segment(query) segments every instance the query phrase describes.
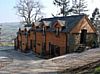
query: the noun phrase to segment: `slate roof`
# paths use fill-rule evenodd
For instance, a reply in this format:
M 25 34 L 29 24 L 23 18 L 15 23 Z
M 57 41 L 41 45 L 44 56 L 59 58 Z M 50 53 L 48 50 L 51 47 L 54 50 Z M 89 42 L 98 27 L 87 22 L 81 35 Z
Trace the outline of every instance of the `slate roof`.
M 46 21 L 44 22 L 49 23 L 50 29 L 47 30 L 49 31 L 54 31 L 52 28 L 55 22 L 58 21 L 64 25 L 65 27 L 66 28 L 61 31 L 64 32 L 69 32 L 81 19 L 86 15 L 74 15 L 72 16 L 60 17 L 46 18 L 42 19 L 40 22 Z

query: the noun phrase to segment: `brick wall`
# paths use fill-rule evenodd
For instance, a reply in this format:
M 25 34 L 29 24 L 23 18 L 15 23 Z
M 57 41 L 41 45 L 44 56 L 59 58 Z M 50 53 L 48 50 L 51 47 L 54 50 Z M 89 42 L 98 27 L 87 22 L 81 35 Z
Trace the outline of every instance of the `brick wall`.
M 22 39 L 21 41 L 21 36 L 22 35 L 18 34 L 17 39 L 18 44 L 17 42 L 18 46 L 18 49 L 21 49 L 21 45 Z
M 40 54 L 42 50 L 43 37 L 43 36 L 42 32 L 36 32 L 36 53 Z
M 24 35 L 22 35 L 22 45 L 21 43 L 22 47 L 22 52 L 26 52 L 27 50 L 27 37 Z
M 34 32 L 32 31 L 30 31 L 28 35 L 28 47 L 29 51 L 31 48 L 33 51 L 34 45 L 33 47 L 34 39 Z
M 60 55 L 67 53 L 66 52 L 66 37 L 65 33 L 60 33 L 59 36 L 55 36 L 57 35 L 53 32 L 47 32 L 46 35 L 46 48 L 49 53 L 49 42 L 54 45 L 58 45 L 56 46 L 60 47 Z

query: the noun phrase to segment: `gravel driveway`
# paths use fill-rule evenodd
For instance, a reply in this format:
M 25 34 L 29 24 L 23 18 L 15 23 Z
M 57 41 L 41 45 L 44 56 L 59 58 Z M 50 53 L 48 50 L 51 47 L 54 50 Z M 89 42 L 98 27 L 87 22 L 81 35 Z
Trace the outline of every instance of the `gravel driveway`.
M 58 57 L 52 58 L 53 59 L 44 60 L 46 59 L 41 59 L 37 57 L 32 53 L 26 53 L 28 54 L 22 53 L 18 51 L 12 50 L 14 49 L 10 47 L 4 50 L 0 50 L 0 59 L 1 63 L 3 61 L 7 62 L 7 64 L 1 64 L 3 65 L 0 69 L 0 74 L 58 74 L 55 72 L 66 70 L 68 69 L 77 67 L 85 65 L 89 63 L 94 62 L 98 60 L 100 60 L 100 48 L 96 49 L 91 49 L 81 53 L 77 53 L 69 54 Z

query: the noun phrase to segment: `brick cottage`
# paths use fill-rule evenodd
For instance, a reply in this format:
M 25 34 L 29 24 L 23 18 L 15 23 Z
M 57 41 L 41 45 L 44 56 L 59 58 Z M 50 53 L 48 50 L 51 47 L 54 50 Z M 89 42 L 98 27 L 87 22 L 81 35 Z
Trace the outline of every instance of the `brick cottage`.
M 17 34 L 17 36 L 15 40 L 15 49 L 18 50 L 19 50 L 23 52 L 27 52 L 32 50 L 35 53 L 41 56 L 46 58 L 50 58 L 62 55 L 69 53 L 75 52 L 79 50 L 81 50 L 80 47 L 84 47 L 82 49 L 87 46 L 91 48 L 95 46 L 93 45 L 96 45 L 97 39 L 96 30 L 94 26 L 90 21 L 86 15 L 75 15 L 71 16 L 61 17 L 45 18 L 38 22 L 33 22 L 32 25 L 28 31 L 27 28 L 23 29 L 22 31 L 20 28 Z

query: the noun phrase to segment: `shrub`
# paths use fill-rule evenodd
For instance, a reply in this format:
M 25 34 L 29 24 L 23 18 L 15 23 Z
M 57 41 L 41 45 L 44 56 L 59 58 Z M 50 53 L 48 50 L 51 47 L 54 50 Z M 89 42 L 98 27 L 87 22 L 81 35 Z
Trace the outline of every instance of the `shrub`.
M 94 74 L 100 74 L 100 67 L 96 67 L 98 68 L 95 68 Z

